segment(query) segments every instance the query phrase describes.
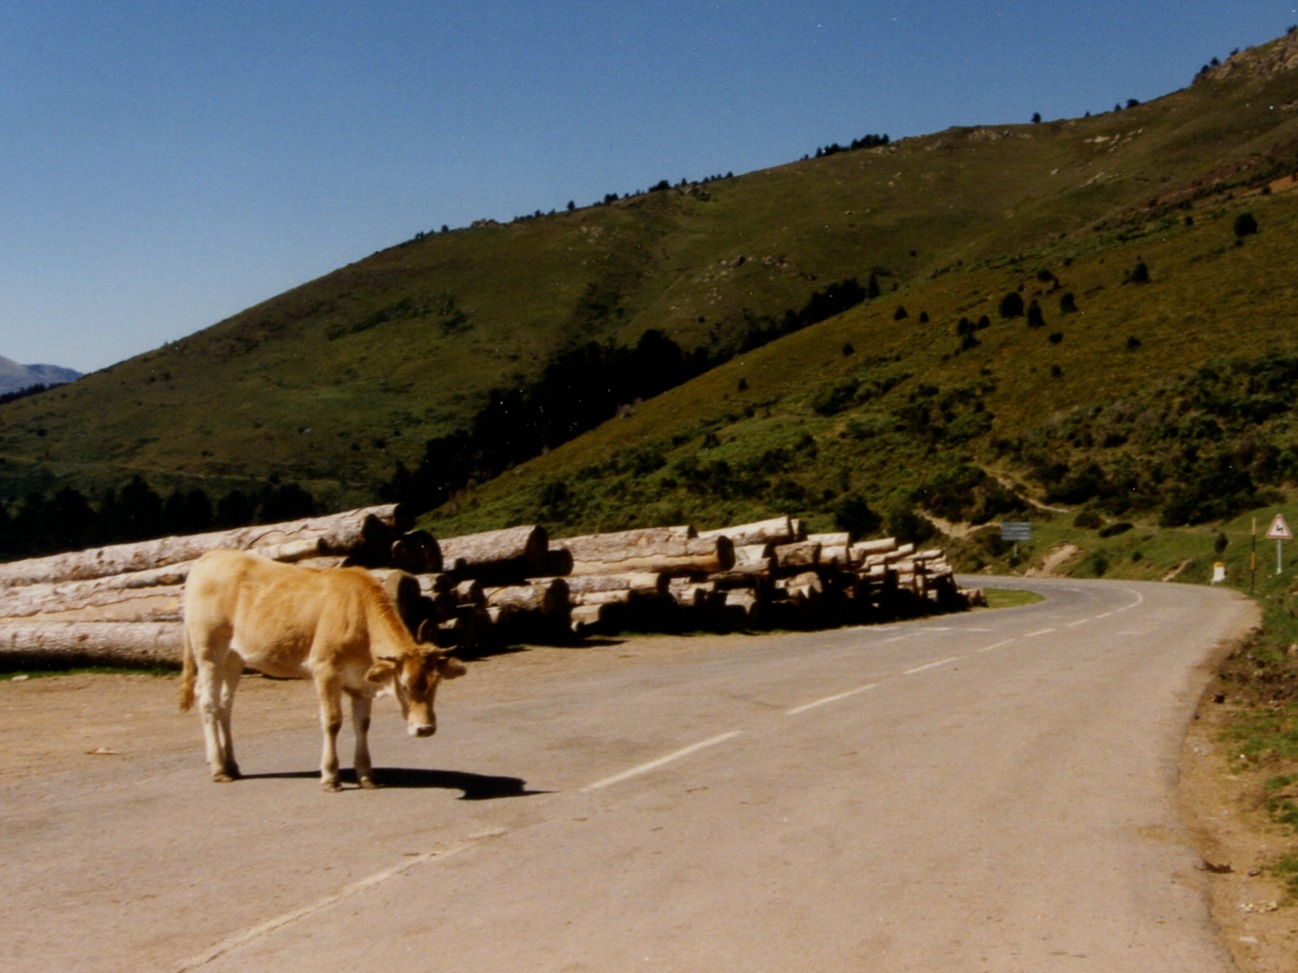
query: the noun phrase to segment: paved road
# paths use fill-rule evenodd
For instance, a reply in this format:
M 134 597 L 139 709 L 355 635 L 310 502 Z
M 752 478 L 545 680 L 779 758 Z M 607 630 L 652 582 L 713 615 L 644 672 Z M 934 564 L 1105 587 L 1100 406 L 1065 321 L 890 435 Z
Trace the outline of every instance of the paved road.
M 386 704 L 376 715 L 372 749 L 389 787 L 325 795 L 314 779 L 317 731 L 265 732 L 234 722 L 246 781 L 213 786 L 204 772 L 196 719 L 178 720 L 175 749 L 129 777 L 106 765 L 8 786 L 0 812 L 0 966 L 12 970 L 403 971 L 843 970 L 900 971 L 1226 971 L 1232 967 L 1209 922 L 1204 878 L 1175 811 L 1177 751 L 1216 646 L 1252 621 L 1252 605 L 1229 592 L 1171 585 L 1034 581 L 1047 600 L 1027 608 L 817 634 L 703 639 L 694 647 L 647 639 L 573 653 L 561 667 L 475 663 L 468 678 L 445 687 L 436 739 L 408 740 Z

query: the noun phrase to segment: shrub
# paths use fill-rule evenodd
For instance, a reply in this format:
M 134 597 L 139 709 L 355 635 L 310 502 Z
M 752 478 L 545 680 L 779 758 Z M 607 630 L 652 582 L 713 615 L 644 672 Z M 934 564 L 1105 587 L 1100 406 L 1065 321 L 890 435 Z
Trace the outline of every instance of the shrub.
M 1140 284 L 1150 283 L 1150 275 L 1148 265 L 1141 259 L 1132 269 L 1125 280 L 1129 283 Z
M 1236 238 L 1242 238 L 1246 236 L 1255 234 L 1259 232 L 1258 224 L 1252 213 L 1241 213 L 1234 219 L 1234 231 Z
M 1025 309 L 1024 301 L 1021 294 L 1016 291 L 1011 291 L 1003 296 L 999 305 L 999 314 L 1004 320 L 1024 315 Z
M 866 537 L 878 532 L 883 522 L 882 516 L 873 510 L 865 499 L 856 494 L 843 499 L 834 512 L 834 523 L 837 530 L 849 532 L 854 538 Z

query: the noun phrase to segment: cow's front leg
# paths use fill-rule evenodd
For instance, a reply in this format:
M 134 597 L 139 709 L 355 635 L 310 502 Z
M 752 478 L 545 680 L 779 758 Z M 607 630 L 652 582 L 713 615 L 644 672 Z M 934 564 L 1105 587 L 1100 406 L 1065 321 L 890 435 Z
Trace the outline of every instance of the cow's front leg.
M 338 677 L 317 677 L 316 682 L 320 702 L 323 739 L 321 762 L 321 785 L 327 791 L 338 791 L 342 788 L 338 780 L 339 762 L 337 752 L 337 737 L 342 724 L 341 689 Z
M 372 698 L 362 695 L 352 695 L 351 700 L 351 709 L 352 723 L 355 736 L 355 745 L 354 766 L 360 786 L 366 789 L 374 789 L 379 786 L 373 778 L 373 771 L 368 742 L 368 733 L 371 721 Z

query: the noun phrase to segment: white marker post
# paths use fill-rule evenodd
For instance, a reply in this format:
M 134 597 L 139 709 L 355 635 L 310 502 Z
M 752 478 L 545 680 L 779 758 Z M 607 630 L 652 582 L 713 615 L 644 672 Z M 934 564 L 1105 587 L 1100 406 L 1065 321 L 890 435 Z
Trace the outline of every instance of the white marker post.
M 1267 539 L 1274 539 L 1277 544 L 1277 575 L 1282 574 L 1282 544 L 1284 540 L 1292 539 L 1293 535 L 1282 514 L 1277 513 L 1266 535 Z

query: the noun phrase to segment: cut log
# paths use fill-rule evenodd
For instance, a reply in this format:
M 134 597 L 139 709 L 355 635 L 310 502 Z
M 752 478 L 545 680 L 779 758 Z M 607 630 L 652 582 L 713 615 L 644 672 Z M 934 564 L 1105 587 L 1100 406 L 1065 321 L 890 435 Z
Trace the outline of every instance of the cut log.
M 735 562 L 726 573 L 744 576 L 768 576 L 774 573 L 778 565 L 771 544 L 754 544 L 735 548 Z
M 436 573 L 443 570 L 443 558 L 440 546 L 430 533 L 421 530 L 408 533 L 392 542 L 390 550 L 390 562 L 391 566 L 413 574 Z
M 719 599 L 716 584 L 709 582 L 694 582 L 684 578 L 671 580 L 669 591 L 671 598 L 680 606 L 684 608 L 707 608 Z
M 736 548 L 758 544 L 786 544 L 800 539 L 796 534 L 793 521 L 789 516 L 786 515 L 754 523 L 713 529 L 699 532 L 697 536 L 701 538 L 720 536 L 727 536 Z
M 605 623 L 606 607 L 602 604 L 575 605 L 571 611 L 570 623 L 573 633 L 579 637 L 585 637 L 602 629 Z
M 752 590 L 737 589 L 726 591 L 724 595 L 725 600 L 724 605 L 727 613 L 731 615 L 741 624 L 754 624 L 760 621 L 764 608 L 764 601 Z
M 470 606 L 485 605 L 486 601 L 482 583 L 475 578 L 459 582 L 453 589 L 456 603 L 462 606 Z
M 317 553 L 348 553 L 364 544 L 366 533 L 397 532 L 406 516 L 396 504 L 288 522 L 116 545 L 0 564 L 0 585 L 28 584 L 104 577 L 140 571 L 194 560 L 205 551 L 220 548 L 252 549 L 273 548 L 293 542 L 318 542 Z
M 632 601 L 633 595 L 629 589 L 595 591 L 574 593 L 569 596 L 574 606 L 603 605 L 628 605 Z
M 152 666 L 178 667 L 181 659 L 181 627 L 179 622 L 7 622 L 0 630 L 0 655 L 8 666 L 59 667 L 93 664 L 137 667 Z
M 628 590 L 635 596 L 646 597 L 658 597 L 666 594 L 668 589 L 668 576 L 660 572 L 629 572 L 623 573 L 573 576 L 566 579 L 570 591 L 573 595 L 603 591 Z
M 897 545 L 895 538 L 888 538 L 860 541 L 851 545 L 851 553 L 852 563 L 858 565 L 866 562 L 870 557 L 882 555 L 896 549 Z
M 813 571 L 807 571 L 794 576 L 788 579 L 780 585 L 789 599 L 801 604 L 807 603 L 820 599 L 825 593 L 825 586 L 819 574 Z
M 784 545 L 778 545 L 774 549 L 778 570 L 785 572 L 799 572 L 815 566 L 820 562 L 821 545 L 814 541 L 803 541 Z
M 734 564 L 734 547 L 727 537 L 696 538 L 692 527 L 670 527 L 638 530 L 561 539 L 555 542 L 555 546 L 571 552 L 573 559 L 573 576 L 650 571 L 657 571 L 671 575 L 704 574 L 729 570 Z
M 471 535 L 442 539 L 440 546 L 445 563 L 455 562 L 457 573 L 467 574 L 485 581 L 496 581 L 502 583 L 545 574 L 549 547 L 547 533 L 543 527 L 536 525 L 525 525 Z
M 513 613 L 530 613 L 546 617 L 568 612 L 569 606 L 569 593 L 566 581 L 560 577 L 526 584 L 484 588 L 483 592 L 487 609 L 498 609 Z

